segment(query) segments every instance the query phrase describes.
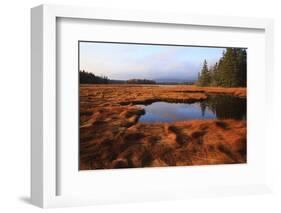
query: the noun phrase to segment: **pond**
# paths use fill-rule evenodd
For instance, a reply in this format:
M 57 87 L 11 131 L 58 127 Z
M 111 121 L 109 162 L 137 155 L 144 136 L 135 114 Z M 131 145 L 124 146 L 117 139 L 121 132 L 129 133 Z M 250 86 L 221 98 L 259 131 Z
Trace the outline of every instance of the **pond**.
M 138 105 L 145 109 L 145 114 L 139 118 L 139 122 L 149 122 L 147 123 L 156 122 L 170 122 L 187 120 L 198 119 L 235 119 L 239 120 L 246 119 L 246 98 L 241 98 L 229 95 L 223 95 L 208 95 L 208 98 L 204 101 L 192 103 L 177 103 L 159 102 L 155 102 L 149 105 Z

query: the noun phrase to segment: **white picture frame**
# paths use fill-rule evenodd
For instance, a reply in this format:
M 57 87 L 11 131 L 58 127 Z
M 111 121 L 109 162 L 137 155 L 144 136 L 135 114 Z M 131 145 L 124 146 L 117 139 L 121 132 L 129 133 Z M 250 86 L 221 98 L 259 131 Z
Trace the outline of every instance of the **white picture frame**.
M 231 29 L 254 29 L 264 31 L 265 37 L 265 66 L 264 73 L 266 76 L 265 83 L 266 87 L 261 91 L 265 93 L 268 107 L 272 108 L 272 96 L 270 93 L 273 87 L 273 21 L 269 19 L 246 18 L 236 17 L 223 17 L 196 15 L 165 13 L 155 13 L 143 11 L 129 11 L 106 9 L 102 9 L 67 6 L 42 5 L 31 9 L 31 56 L 32 60 L 31 65 L 31 99 L 32 97 L 31 109 L 31 200 L 33 204 L 44 208 L 70 206 L 99 204 L 100 203 L 135 202 L 146 200 L 155 200 L 178 199 L 190 197 L 221 195 L 248 194 L 270 192 L 270 178 L 258 183 L 252 184 L 229 185 L 217 187 L 199 187 L 199 183 L 194 183 L 195 188 L 187 190 L 184 186 L 182 189 L 174 188 L 165 189 L 146 194 L 137 194 L 133 195 L 128 193 L 121 196 L 116 193 L 108 194 L 109 190 L 102 196 L 80 195 L 78 196 L 58 195 L 58 175 L 60 167 L 57 164 L 58 155 L 57 148 L 57 131 L 56 127 L 57 119 L 57 88 L 59 83 L 56 76 L 57 64 L 57 44 L 56 40 L 57 32 L 57 19 L 62 18 L 67 19 L 110 20 L 122 22 L 151 23 L 165 25 L 179 25 L 183 26 L 187 25 L 207 27 L 215 27 Z M 271 113 L 269 109 L 265 119 L 266 130 L 270 129 Z M 266 169 L 259 171 L 265 173 L 266 177 L 270 177 L 269 166 L 267 162 Z M 269 134 L 266 134 L 264 144 L 267 147 L 270 142 Z

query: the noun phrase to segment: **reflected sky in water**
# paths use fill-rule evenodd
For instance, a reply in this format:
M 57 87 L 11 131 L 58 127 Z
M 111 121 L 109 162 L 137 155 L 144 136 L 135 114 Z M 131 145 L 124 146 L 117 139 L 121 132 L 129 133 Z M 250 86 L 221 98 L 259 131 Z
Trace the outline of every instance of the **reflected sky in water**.
M 138 105 L 145 109 L 145 115 L 141 116 L 139 120 L 141 122 L 170 122 L 187 120 L 198 119 L 228 119 L 228 118 L 241 120 L 242 119 L 246 119 L 246 99 L 238 98 L 233 96 L 225 95 L 209 95 L 207 100 L 190 104 L 186 103 L 178 103 L 156 102 L 149 105 Z
M 188 104 L 180 103 L 155 102 L 150 105 L 146 106 L 142 105 L 138 105 L 145 109 L 145 115 L 144 115 L 138 120 L 141 122 L 169 122 L 187 120 L 200 118 L 201 119 L 209 119 L 216 118 L 216 116 L 212 111 L 208 110 L 206 110 L 204 115 L 202 115 L 202 113 L 201 108 L 199 103 Z

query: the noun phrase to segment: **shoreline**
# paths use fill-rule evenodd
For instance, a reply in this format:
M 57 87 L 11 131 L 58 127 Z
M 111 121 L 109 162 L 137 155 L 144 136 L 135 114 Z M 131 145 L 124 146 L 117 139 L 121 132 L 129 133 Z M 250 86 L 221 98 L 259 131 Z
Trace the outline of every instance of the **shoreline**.
M 212 119 L 206 120 L 199 120 L 179 121 L 167 123 L 146 123 L 138 122 L 139 117 L 145 112 L 142 108 L 135 106 L 135 104 L 160 101 L 171 102 L 178 102 L 182 101 L 191 102 L 195 102 L 207 99 L 207 93 L 229 94 L 246 99 L 246 88 L 227 88 L 186 86 L 180 85 L 164 87 L 163 86 L 139 85 L 119 85 L 109 84 L 107 85 L 81 85 L 80 90 L 80 170 L 123 168 L 157 167 L 168 166 L 208 165 L 215 164 L 246 163 L 246 121 L 229 119 L 225 120 Z

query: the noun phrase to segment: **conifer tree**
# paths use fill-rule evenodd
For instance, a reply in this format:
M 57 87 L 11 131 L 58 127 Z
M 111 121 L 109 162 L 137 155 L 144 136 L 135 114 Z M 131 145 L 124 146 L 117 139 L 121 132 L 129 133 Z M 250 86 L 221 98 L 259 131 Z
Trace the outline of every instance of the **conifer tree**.
M 247 80 L 247 54 L 246 49 L 240 48 L 226 48 L 226 51 L 224 51 L 222 56 L 219 61 L 212 66 L 208 70 L 207 62 L 208 61 L 204 60 L 203 66 L 198 76 L 198 80 L 197 84 L 200 86 L 211 86 L 234 87 L 245 87 Z
M 199 83 L 198 81 L 199 86 L 206 86 L 210 85 L 211 81 L 211 75 L 209 70 L 208 69 L 207 61 L 205 59 L 203 65 L 200 75 Z

